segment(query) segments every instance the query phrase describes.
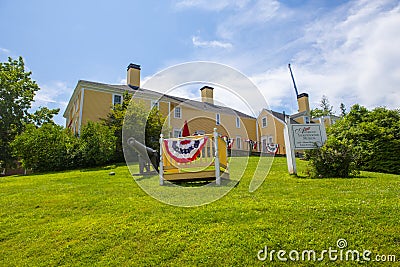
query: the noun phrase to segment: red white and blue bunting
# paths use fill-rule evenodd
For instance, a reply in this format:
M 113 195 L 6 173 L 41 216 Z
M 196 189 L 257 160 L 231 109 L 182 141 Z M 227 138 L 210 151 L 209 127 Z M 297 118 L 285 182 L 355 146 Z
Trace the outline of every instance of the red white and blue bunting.
M 164 147 L 170 157 L 179 163 L 185 163 L 190 162 L 196 159 L 200 153 L 205 144 L 207 143 L 208 137 L 204 136 L 205 137 L 198 138 L 178 139 L 180 140 L 174 139 L 164 139 Z
M 274 154 L 276 154 L 278 150 L 279 146 L 279 144 L 269 143 L 266 145 L 267 153 Z

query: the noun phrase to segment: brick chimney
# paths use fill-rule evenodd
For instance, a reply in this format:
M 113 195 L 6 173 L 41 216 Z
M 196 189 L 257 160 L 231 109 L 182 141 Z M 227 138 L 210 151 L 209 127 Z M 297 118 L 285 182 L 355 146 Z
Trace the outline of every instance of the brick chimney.
M 137 88 L 141 87 L 140 86 L 140 72 L 141 68 L 140 65 L 135 64 L 131 63 L 127 68 L 127 84 L 132 87 Z
M 200 89 L 201 93 L 202 102 L 211 103 L 209 104 L 214 104 L 213 97 L 213 89 L 215 88 L 208 86 L 204 86 Z
M 309 97 L 307 93 L 302 93 L 297 96 L 298 108 L 299 108 L 298 110 L 299 112 L 303 112 L 306 111 L 308 115 L 310 112 L 309 101 Z

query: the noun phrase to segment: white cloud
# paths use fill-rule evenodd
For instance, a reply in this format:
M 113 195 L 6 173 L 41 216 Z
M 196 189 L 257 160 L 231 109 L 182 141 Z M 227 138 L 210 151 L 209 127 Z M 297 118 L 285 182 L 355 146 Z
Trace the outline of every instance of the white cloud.
M 400 104 L 400 96 L 398 86 L 400 82 L 400 67 L 398 63 L 400 59 L 400 53 L 398 49 L 400 45 L 400 36 L 398 32 L 400 25 L 400 6 L 391 7 L 381 2 L 356 2 L 340 17 L 335 13 L 320 21 L 316 21 L 306 29 L 306 37 L 315 49 L 300 52 L 295 60 L 304 73 L 303 80 L 311 88 L 311 92 L 319 96 L 325 94 L 336 102 L 344 101 L 347 97 L 370 108 L 384 104 L 390 108 L 398 108 Z
M 68 88 L 66 83 L 61 81 L 55 81 L 48 84 L 40 84 L 40 89 L 36 94 L 34 100 L 34 105 L 37 106 L 45 105 L 49 103 L 61 103 L 60 99 L 66 99 L 64 98 L 59 98 L 61 97 L 68 96 L 72 93 L 73 89 L 69 88 Z
M 262 25 L 275 18 L 283 16 L 286 16 L 286 12 L 278 1 L 272 0 L 259 0 L 254 2 L 248 3 L 229 16 L 218 26 L 217 31 L 218 35 L 226 39 L 235 37 L 235 33 L 236 34 L 240 35 L 241 32 L 248 27 L 254 27 L 254 25 Z
M 269 106 L 263 97 L 251 81 L 246 76 L 234 69 L 228 66 L 216 63 L 215 62 L 193 62 L 176 65 L 166 69 L 160 72 L 155 75 L 145 83 L 143 83 L 143 87 L 160 92 L 190 99 L 199 99 L 200 95 L 200 88 L 204 85 L 208 85 L 215 88 L 214 94 L 214 98 L 218 103 L 222 103 L 227 106 L 237 109 L 248 114 L 256 114 L 261 108 Z
M 310 103 L 312 107 L 317 107 L 322 95 L 326 95 L 337 111 L 341 101 L 348 107 L 356 103 L 372 108 L 379 106 L 385 106 L 389 108 L 400 108 L 400 91 L 398 86 L 400 82 L 400 49 L 400 36 L 398 32 L 400 25 L 400 6 L 389 2 L 365 1 L 359 1 L 344 5 L 322 16 L 309 22 L 304 28 L 304 36 L 300 36 L 289 45 L 292 59 L 294 73 L 299 92 L 307 92 L 310 96 Z M 291 78 L 286 63 L 278 67 L 273 67 L 266 71 L 258 71 L 251 75 L 252 80 L 257 84 L 273 108 L 296 111 L 297 105 Z M 292 51 L 294 43 L 299 48 Z
M 52 109 L 56 108 L 60 108 L 59 114 L 54 118 L 55 122 L 61 125 L 65 125 L 65 120 L 62 115 L 68 103 L 64 99 L 69 99 L 73 92 L 73 88 L 68 87 L 66 83 L 61 81 L 53 81 L 53 82 L 42 84 L 39 83 L 40 90 L 35 94 L 34 101 L 32 105 L 32 110 L 35 110 L 41 107 L 45 106 Z
M 214 0 L 182 0 L 177 2 L 176 1 L 175 6 L 177 9 L 181 9 L 198 8 L 211 11 L 219 11 L 226 8 L 230 7 L 239 8 L 243 7 L 248 1 L 248 0 L 220 0 L 216 1 Z
M 203 41 L 197 36 L 193 36 L 192 38 L 192 42 L 195 47 L 210 48 L 222 48 L 226 49 L 228 48 L 232 48 L 233 46 L 231 43 L 227 42 L 223 42 L 215 40 L 209 41 Z
M 7 55 L 11 53 L 11 51 L 5 48 L 1 48 L 0 46 L 0 53 L 5 54 Z

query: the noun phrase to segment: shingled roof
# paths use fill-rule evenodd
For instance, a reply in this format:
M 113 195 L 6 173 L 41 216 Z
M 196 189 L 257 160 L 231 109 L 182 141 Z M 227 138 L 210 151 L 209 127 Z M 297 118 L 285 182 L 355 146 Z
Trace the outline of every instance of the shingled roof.
M 165 94 L 151 90 L 143 88 L 132 87 L 128 85 L 124 85 L 122 84 L 118 85 L 114 85 L 95 82 L 83 80 L 79 80 L 78 84 L 79 84 L 83 87 L 87 86 L 94 87 L 100 87 L 108 89 L 118 93 L 118 91 L 122 94 L 126 91 L 130 93 L 140 92 L 147 96 L 152 97 L 158 100 L 165 101 L 170 101 L 181 104 L 201 110 L 209 111 L 217 113 L 235 114 L 240 117 L 256 119 L 254 117 L 239 111 L 231 108 L 204 102 L 173 96 Z

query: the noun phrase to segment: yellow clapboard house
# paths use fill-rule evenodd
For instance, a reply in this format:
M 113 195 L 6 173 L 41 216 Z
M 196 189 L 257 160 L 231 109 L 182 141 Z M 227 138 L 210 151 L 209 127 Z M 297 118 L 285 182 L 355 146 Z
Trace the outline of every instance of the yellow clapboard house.
M 122 103 L 124 92 L 128 91 L 130 93 L 140 92 L 140 97 L 144 105 L 150 110 L 155 105 L 166 118 L 166 126 L 170 129 L 169 137 L 179 137 L 185 121 L 187 121 L 191 134 L 211 134 L 216 127 L 219 134 L 231 140 L 231 149 L 237 151 L 273 152 L 277 154 L 285 154 L 285 147 L 283 137 L 283 130 L 285 122 L 285 115 L 271 110 L 263 109 L 257 118 L 231 108 L 215 105 L 213 95 L 213 87 L 207 86 L 200 88 L 201 101 L 197 101 L 163 94 L 140 87 L 140 66 L 136 64 L 130 64 L 127 69 L 127 85 L 113 85 L 89 81 L 79 80 L 63 115 L 66 120 L 66 126 L 79 135 L 81 127 L 89 121 L 98 121 L 102 118 L 106 118 L 113 105 Z M 300 94 L 298 98 L 299 110 L 297 114 L 292 115 L 292 123 L 310 123 L 310 111 L 307 94 Z

